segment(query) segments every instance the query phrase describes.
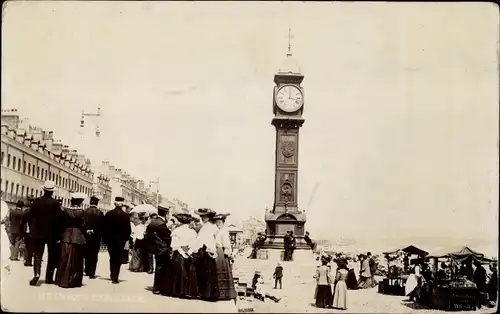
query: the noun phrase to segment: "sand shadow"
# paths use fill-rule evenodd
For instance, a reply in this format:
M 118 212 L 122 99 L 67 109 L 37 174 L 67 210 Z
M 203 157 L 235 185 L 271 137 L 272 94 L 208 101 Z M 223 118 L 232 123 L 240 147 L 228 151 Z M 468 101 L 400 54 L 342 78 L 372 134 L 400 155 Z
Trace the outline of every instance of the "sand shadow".
M 427 306 L 420 303 L 407 300 L 404 300 L 400 302 L 402 305 L 413 310 L 427 310 L 431 309 L 431 308 Z
M 153 286 L 146 286 L 144 289 L 147 291 L 151 292 L 155 291 L 153 289 Z
M 112 281 L 111 278 L 104 277 L 100 277 L 97 279 L 109 281 L 111 282 Z M 125 282 L 128 280 L 119 279 L 118 282 L 120 283 Z
M 39 287 L 43 284 L 46 284 L 46 281 L 42 279 L 41 279 L 39 280 L 38 280 L 35 286 L 38 287 Z

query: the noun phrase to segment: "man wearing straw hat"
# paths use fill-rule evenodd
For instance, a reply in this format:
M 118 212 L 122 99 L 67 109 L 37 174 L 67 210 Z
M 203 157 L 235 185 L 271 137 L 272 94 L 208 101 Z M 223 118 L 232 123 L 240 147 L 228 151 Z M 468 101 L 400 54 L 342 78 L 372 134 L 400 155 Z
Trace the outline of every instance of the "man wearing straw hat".
M 59 257 L 59 243 L 61 232 L 61 223 L 62 211 L 59 202 L 52 197 L 55 187 L 55 182 L 48 180 L 43 185 L 44 194 L 40 197 L 34 200 L 30 210 L 27 212 L 27 222 L 30 228 L 34 257 L 33 269 L 34 271 L 34 276 L 30 282 L 30 285 L 35 286 L 40 278 L 41 270 L 41 264 L 46 244 L 48 249 L 48 259 L 45 279 L 45 283 L 50 284 L 54 283 L 54 271 L 57 265 Z

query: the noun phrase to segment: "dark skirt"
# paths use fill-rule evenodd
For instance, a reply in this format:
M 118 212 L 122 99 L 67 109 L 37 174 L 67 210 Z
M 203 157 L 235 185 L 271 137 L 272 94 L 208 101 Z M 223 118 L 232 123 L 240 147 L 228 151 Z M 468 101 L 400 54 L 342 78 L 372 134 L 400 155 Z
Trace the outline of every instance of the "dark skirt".
M 170 257 L 168 252 L 163 254 L 155 256 L 156 266 L 154 277 L 153 290 L 159 292 L 163 295 L 170 295 L 171 287 L 168 283 L 169 278 L 169 274 L 168 270 L 170 266 Z
M 196 272 L 196 268 L 190 257 L 186 259 L 176 251 L 173 254 L 169 269 L 167 270 L 168 274 L 168 280 L 167 284 L 171 285 L 170 292 L 170 296 L 180 298 L 196 298 L 198 295 L 197 279 Z
M 347 289 L 352 290 L 357 290 L 358 288 L 358 284 L 356 278 L 355 271 L 352 269 L 351 268 L 348 272 L 347 280 L 346 281 Z
M 217 250 L 216 267 L 217 275 L 217 279 L 219 294 L 219 300 L 225 300 L 236 299 L 236 293 L 234 285 L 233 277 L 232 272 L 232 268 L 231 264 L 229 260 L 224 254 L 223 249 L 219 247 Z
M 211 258 L 204 248 L 199 250 L 196 259 L 196 271 L 198 286 L 198 290 L 200 298 L 204 300 L 211 301 L 215 301 L 219 299 L 219 295 L 217 275 L 217 268 L 215 259 Z
M 136 239 L 135 242 L 134 247 L 132 251 L 132 256 L 129 265 L 129 270 L 135 272 L 143 272 L 147 271 L 146 266 L 148 266 L 144 264 L 144 255 L 142 241 L 144 240 Z
M 316 300 L 315 304 L 317 308 L 324 308 L 332 306 L 333 300 L 332 289 L 330 285 L 317 285 Z
M 55 283 L 61 287 L 68 288 L 81 287 L 82 285 L 84 266 L 84 245 L 79 244 L 67 243 L 62 243 L 61 252 L 55 278 Z
M 129 262 L 129 250 L 123 250 L 122 255 L 122 264 L 128 264 Z

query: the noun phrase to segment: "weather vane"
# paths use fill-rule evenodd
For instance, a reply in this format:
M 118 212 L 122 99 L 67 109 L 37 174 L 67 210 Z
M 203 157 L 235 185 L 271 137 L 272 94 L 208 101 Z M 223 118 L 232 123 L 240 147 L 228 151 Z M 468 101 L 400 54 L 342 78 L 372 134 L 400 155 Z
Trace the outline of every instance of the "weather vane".
M 293 37 L 292 33 L 291 32 L 291 27 L 289 24 L 288 37 L 288 53 L 286 54 L 290 55 L 292 54 L 291 49 L 291 40 Z

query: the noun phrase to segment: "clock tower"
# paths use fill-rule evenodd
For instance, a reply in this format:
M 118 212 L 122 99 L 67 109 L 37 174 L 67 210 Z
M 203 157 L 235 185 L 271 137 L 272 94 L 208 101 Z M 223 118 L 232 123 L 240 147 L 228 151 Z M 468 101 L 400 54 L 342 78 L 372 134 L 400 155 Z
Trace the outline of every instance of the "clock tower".
M 274 76 L 274 84 L 272 105 L 274 116 L 271 123 L 276 129 L 274 202 L 271 210 L 266 212 L 265 218 L 267 240 L 263 248 L 275 248 L 283 249 L 283 239 L 287 232 L 291 230 L 296 238 L 297 249 L 309 249 L 304 240 L 304 225 L 306 221 L 305 213 L 298 208 L 298 191 L 299 173 L 298 169 L 299 161 L 299 131 L 305 120 L 302 117 L 304 106 L 304 90 L 301 84 L 304 78 L 299 67 L 293 59 L 289 42 L 288 51 L 285 61 Z

